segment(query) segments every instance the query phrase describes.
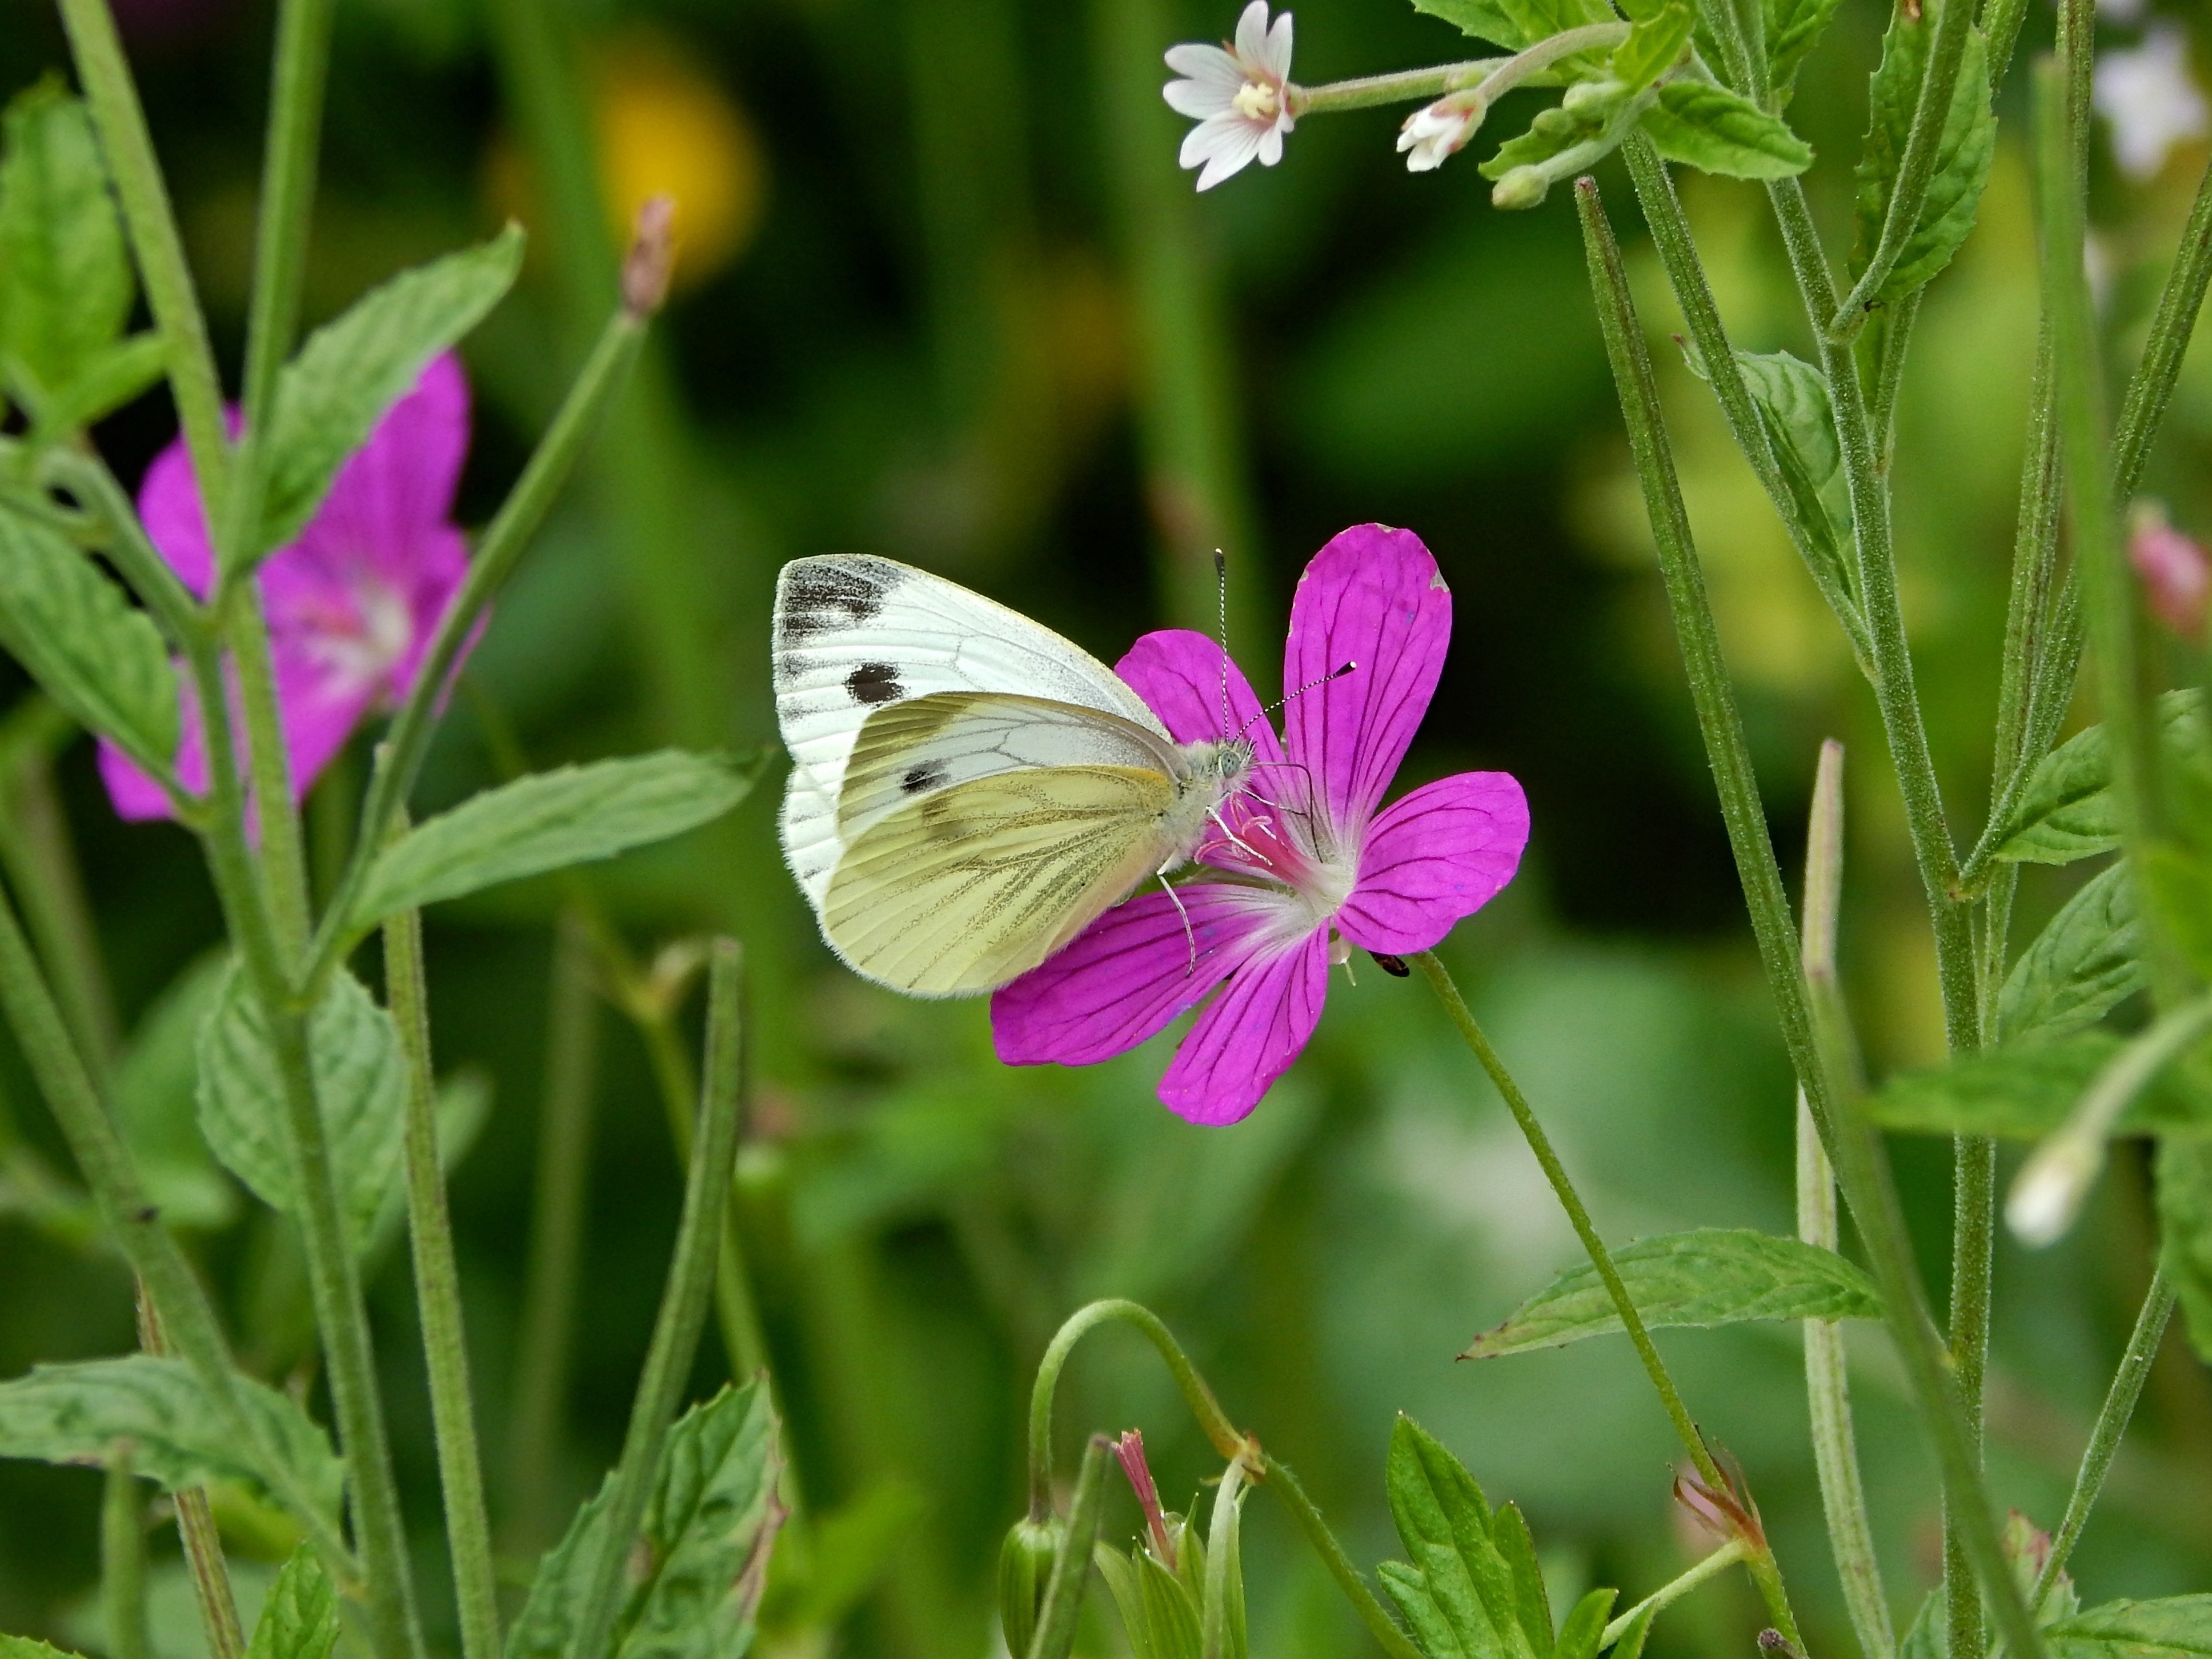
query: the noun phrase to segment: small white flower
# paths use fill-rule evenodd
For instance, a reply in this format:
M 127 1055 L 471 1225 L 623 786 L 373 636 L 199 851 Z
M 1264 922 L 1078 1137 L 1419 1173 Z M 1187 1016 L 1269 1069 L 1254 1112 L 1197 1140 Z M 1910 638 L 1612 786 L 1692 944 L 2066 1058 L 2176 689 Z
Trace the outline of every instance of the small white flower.
M 1450 94 L 1419 109 L 1405 120 L 1396 143 L 1397 151 L 1406 154 L 1408 170 L 1416 173 L 1434 170 L 1463 147 L 1482 122 L 1486 107 L 1468 93 Z
M 1239 19 L 1233 42 L 1219 46 L 1188 43 L 1171 47 L 1164 56 L 1169 67 L 1184 78 L 1166 84 L 1163 96 L 1173 110 L 1198 122 L 1182 143 L 1180 162 L 1184 168 L 1202 167 L 1196 188 L 1203 191 L 1241 170 L 1255 158 L 1270 167 L 1281 159 L 1284 136 L 1295 125 L 1289 99 L 1293 20 L 1287 11 L 1269 24 L 1267 0 L 1251 0 Z
M 2141 46 L 2108 51 L 2099 56 L 2094 65 L 2094 102 L 2112 125 L 2115 154 L 2122 171 L 2136 179 L 2147 179 L 2160 172 L 2170 151 L 2179 144 L 2203 137 L 2212 125 L 2212 114 L 2190 70 L 2187 39 L 2180 27 L 2168 21 L 2154 24 Z

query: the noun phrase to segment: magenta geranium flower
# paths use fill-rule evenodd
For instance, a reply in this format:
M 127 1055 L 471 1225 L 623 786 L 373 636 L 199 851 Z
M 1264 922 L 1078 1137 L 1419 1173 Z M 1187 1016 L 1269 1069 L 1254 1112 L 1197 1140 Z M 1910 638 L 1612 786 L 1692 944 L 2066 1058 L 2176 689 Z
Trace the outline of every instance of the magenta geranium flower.
M 448 353 L 431 362 L 413 389 L 390 409 L 363 447 L 343 463 L 320 507 L 295 540 L 270 555 L 258 574 L 269 626 L 293 786 L 302 795 L 366 715 L 403 697 L 415 681 L 430 640 L 466 574 L 466 540 L 449 516 L 469 439 L 469 389 L 457 359 Z M 204 599 L 213 584 L 213 548 L 181 438 L 157 455 L 142 482 L 138 509 L 153 543 L 191 590 Z M 168 816 L 169 805 L 160 788 L 111 744 L 101 743 L 100 771 L 118 814 L 136 820 Z M 175 766 L 182 783 L 197 793 L 208 785 L 203 730 L 187 683 L 183 735 Z
M 1162 1102 L 1195 1123 L 1231 1123 L 1247 1115 L 1304 1048 L 1319 1021 L 1329 968 L 1356 947 L 1390 956 L 1430 949 L 1512 878 L 1528 836 L 1528 815 L 1522 787 L 1506 773 L 1464 773 L 1426 785 L 1377 811 L 1434 692 L 1449 640 L 1450 597 L 1431 553 L 1413 532 L 1370 524 L 1340 532 L 1310 562 L 1294 599 L 1283 683 L 1312 688 L 1287 703 L 1280 742 L 1240 671 L 1227 664 L 1228 721 L 1255 743 L 1254 779 L 1196 859 L 1221 875 L 1139 895 L 1103 915 L 1063 951 L 994 994 L 991 1018 L 999 1056 L 1010 1064 L 1091 1064 L 1132 1048 L 1212 994 L 1158 1085 Z M 1116 667 L 1180 742 L 1222 736 L 1224 662 L 1219 645 L 1196 633 L 1170 629 L 1141 638 Z

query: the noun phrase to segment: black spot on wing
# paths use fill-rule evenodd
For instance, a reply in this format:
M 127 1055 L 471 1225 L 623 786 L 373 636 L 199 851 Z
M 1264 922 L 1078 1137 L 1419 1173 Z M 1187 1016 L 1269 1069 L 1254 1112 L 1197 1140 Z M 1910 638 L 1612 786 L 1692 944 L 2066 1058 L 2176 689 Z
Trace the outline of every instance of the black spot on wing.
M 903 775 L 900 785 L 902 791 L 908 795 L 920 794 L 942 787 L 949 775 L 948 769 L 942 762 L 930 761 L 910 769 Z
M 836 563 L 809 563 L 793 571 L 783 586 L 779 618 L 781 643 L 787 649 L 821 634 L 866 623 L 881 612 L 887 585 Z
M 893 665 L 878 662 L 866 662 L 854 668 L 847 677 L 844 683 L 848 692 L 856 702 L 873 706 L 896 701 L 905 694 Z

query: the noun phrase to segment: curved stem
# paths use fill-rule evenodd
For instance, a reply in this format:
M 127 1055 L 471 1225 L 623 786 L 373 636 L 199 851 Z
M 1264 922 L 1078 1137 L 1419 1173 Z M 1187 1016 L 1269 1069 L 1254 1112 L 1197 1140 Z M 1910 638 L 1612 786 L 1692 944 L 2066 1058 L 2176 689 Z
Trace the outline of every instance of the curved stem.
M 1073 1313 L 1055 1334 L 1040 1362 L 1033 1388 L 1029 1419 L 1029 1496 L 1030 1520 L 1042 1522 L 1051 1511 L 1051 1419 L 1058 1380 L 1073 1348 L 1089 1331 L 1111 1320 L 1133 1326 L 1149 1339 L 1167 1367 L 1184 1400 L 1216 1450 L 1227 1459 L 1243 1454 L 1249 1440 L 1228 1419 L 1212 1392 L 1161 1320 L 1141 1304 L 1127 1299 L 1111 1298 L 1093 1302 Z
M 1746 1559 L 1748 1547 L 1741 1538 L 1732 1539 L 1625 1613 L 1607 1624 L 1599 1639 L 1599 1651 L 1617 1644 L 1639 1618 L 1656 1613 L 1733 1565 Z

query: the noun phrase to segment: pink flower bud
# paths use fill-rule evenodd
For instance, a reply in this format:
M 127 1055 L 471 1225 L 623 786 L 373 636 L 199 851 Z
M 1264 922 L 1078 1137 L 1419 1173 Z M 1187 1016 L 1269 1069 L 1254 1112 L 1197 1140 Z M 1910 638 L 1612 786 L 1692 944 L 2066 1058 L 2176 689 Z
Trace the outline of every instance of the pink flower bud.
M 667 195 L 653 196 L 638 210 L 634 237 L 624 258 L 621 277 L 622 303 L 635 317 L 647 317 L 659 310 L 666 295 L 673 264 L 675 200 Z
M 1164 1517 L 1156 1486 L 1146 1460 L 1140 1430 L 1131 1429 L 1115 1443 L 1115 1450 L 1145 1515 L 1152 1541 L 1152 1552 L 1161 1564 L 1173 1572 L 1176 1565 L 1176 1552 Z
M 2142 581 L 2150 611 L 2167 629 L 2190 640 L 2203 636 L 2209 599 L 2212 599 L 2212 569 L 2203 545 L 2157 518 L 2146 515 L 2137 521 L 2129 541 L 2130 561 Z

